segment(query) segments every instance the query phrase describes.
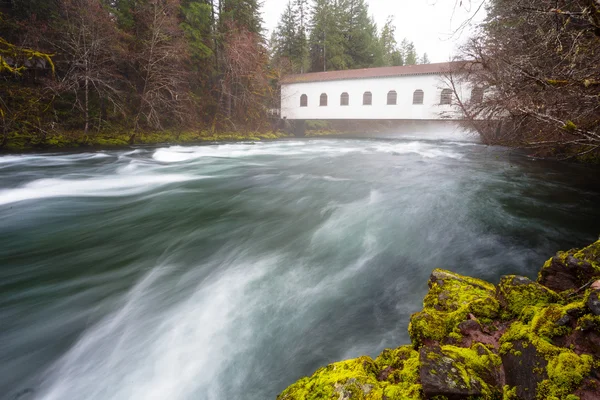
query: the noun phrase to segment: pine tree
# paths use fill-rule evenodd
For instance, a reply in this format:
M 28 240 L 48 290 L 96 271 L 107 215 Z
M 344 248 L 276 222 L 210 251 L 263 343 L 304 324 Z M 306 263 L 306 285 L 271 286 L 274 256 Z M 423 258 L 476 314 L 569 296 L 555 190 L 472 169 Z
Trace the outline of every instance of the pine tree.
M 181 8 L 182 16 L 181 28 L 185 31 L 187 41 L 189 45 L 192 57 L 194 57 L 196 62 L 200 62 L 213 56 L 212 27 L 212 9 L 211 5 L 202 0 L 188 0 L 182 2 Z
M 291 0 L 288 2 L 279 22 L 274 32 L 274 56 L 275 60 L 286 62 L 290 67 L 291 72 L 294 73 L 301 69 L 302 59 L 302 50 L 299 41 L 299 33 L 298 26 L 299 22 Z
M 421 64 L 429 64 L 430 62 L 429 58 L 427 53 L 424 53 L 420 61 Z
M 348 69 L 347 57 L 344 50 L 344 38 L 342 32 L 342 16 L 341 10 L 333 0 L 315 0 L 310 21 L 311 32 L 309 41 L 310 55 L 310 68 L 312 72 L 319 71 Z
M 393 21 L 393 17 L 389 16 L 381 32 L 379 40 L 380 42 L 380 47 L 382 51 L 382 66 L 400 66 L 404 64 L 404 61 L 402 55 L 395 38 L 395 32 L 396 28 Z
M 375 23 L 368 14 L 368 7 L 364 0 L 342 0 L 338 3 L 343 23 L 342 28 L 344 49 L 348 57 L 347 64 L 348 68 L 364 68 L 372 66 L 375 62 L 375 49 L 378 41 L 377 36 L 377 29 Z
M 308 68 L 309 61 L 308 58 L 309 51 L 308 50 L 308 43 L 307 30 L 308 19 L 310 8 L 307 0 L 295 0 L 295 11 L 299 19 L 299 25 L 297 35 L 298 45 L 300 52 L 300 73 L 304 73 Z
M 401 49 L 403 56 L 405 66 L 406 65 L 416 65 L 418 62 L 418 57 L 416 49 L 413 43 L 406 38 L 402 40 Z
M 220 11 L 219 20 L 221 31 L 224 35 L 231 23 L 250 32 L 258 35 L 262 35 L 262 23 L 263 23 L 260 10 L 260 4 L 259 0 L 219 0 L 219 7 Z

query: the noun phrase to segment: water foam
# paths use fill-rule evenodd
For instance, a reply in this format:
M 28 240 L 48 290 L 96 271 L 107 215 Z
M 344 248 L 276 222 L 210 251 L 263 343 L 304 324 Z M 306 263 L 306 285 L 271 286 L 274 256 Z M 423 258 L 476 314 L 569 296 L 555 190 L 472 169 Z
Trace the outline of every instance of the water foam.
M 257 307 L 249 286 L 264 275 L 278 260 L 268 259 L 251 263 L 234 257 L 221 272 L 212 273 L 187 299 L 168 309 L 157 310 L 155 306 L 171 295 L 160 283 L 171 266 L 163 265 L 155 268 L 131 290 L 120 308 L 90 329 L 66 355 L 49 369 L 36 398 L 40 400 L 56 400 L 82 398 L 89 400 L 164 399 L 180 400 L 192 398 L 219 400 L 224 398 L 224 370 L 231 366 L 237 355 L 252 343 L 252 326 L 246 323 L 248 308 Z M 211 269 L 218 270 L 214 264 Z
M 201 179 L 205 177 L 181 174 L 164 174 L 162 175 L 123 175 L 111 177 L 96 177 L 85 179 L 64 179 L 52 178 L 35 180 L 15 189 L 8 189 L 0 191 L 0 205 L 5 205 L 22 201 L 61 197 L 107 197 L 133 195 L 145 192 L 157 187 L 173 183 Z

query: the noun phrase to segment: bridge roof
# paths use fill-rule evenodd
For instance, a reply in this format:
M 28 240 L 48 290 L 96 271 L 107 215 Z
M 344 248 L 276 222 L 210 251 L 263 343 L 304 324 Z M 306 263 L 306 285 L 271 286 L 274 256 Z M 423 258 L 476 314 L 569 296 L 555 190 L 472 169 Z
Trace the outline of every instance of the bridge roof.
M 282 78 L 281 84 L 301 83 L 327 81 L 358 79 L 364 79 L 412 75 L 435 74 L 440 74 L 458 70 L 465 65 L 465 62 L 459 61 L 457 62 L 450 62 L 427 64 L 387 67 L 371 68 L 347 70 L 321 72 L 302 74 L 289 75 Z

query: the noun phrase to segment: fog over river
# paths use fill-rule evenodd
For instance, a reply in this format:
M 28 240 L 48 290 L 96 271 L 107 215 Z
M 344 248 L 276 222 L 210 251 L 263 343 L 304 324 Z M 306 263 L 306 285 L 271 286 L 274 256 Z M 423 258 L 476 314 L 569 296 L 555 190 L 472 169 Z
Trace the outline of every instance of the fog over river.
M 519 153 L 459 140 L 423 140 L 415 136 L 380 139 L 293 139 L 272 142 L 128 149 L 92 152 L 13 155 L 0 155 L 0 399 L 81 400 L 165 399 L 174 400 L 270 400 L 291 383 L 328 363 L 365 354 L 375 356 L 383 349 L 409 343 L 407 328 L 410 314 L 420 310 L 431 269 L 441 267 L 496 282 L 502 274 L 515 273 L 534 278 L 541 264 L 557 250 L 586 245 L 600 234 L 600 188 L 597 168 L 534 160 Z

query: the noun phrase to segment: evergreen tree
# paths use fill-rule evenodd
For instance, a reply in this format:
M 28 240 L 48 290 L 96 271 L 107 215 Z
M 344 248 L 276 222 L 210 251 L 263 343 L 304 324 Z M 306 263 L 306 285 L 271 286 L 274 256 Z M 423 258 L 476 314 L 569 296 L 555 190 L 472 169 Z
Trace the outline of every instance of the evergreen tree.
M 299 19 L 299 26 L 297 34 L 298 46 L 300 50 L 300 72 L 303 73 L 307 71 L 309 62 L 308 57 L 309 52 L 308 47 L 307 27 L 310 8 L 307 0 L 295 0 L 295 11 Z
M 299 22 L 291 1 L 288 2 L 279 22 L 274 32 L 274 58 L 277 60 L 285 59 L 290 65 L 291 72 L 299 71 L 302 61 L 301 46 L 299 42 L 299 31 L 298 26 Z
M 212 9 L 211 5 L 202 0 L 188 0 L 182 2 L 181 8 L 182 14 L 182 21 L 181 26 L 186 35 L 186 38 L 189 45 L 192 57 L 197 61 L 201 61 L 211 57 L 213 55 L 212 30 Z
M 382 66 L 400 66 L 404 64 L 404 61 L 402 55 L 395 38 L 395 32 L 396 28 L 393 22 L 393 17 L 389 16 L 381 32 L 379 40 L 382 53 Z
M 219 20 L 221 28 L 221 32 L 225 33 L 232 23 L 236 26 L 258 35 L 262 35 L 262 23 L 263 23 L 260 10 L 261 3 L 257 0 L 219 0 L 219 7 L 220 11 Z
M 344 39 L 341 28 L 343 16 L 341 10 L 333 0 L 315 0 L 310 21 L 311 31 L 309 42 L 310 54 L 310 68 L 312 72 L 318 71 L 335 70 L 348 69 L 348 62 L 344 47 Z
M 338 4 L 339 12 L 342 17 L 342 37 L 344 49 L 347 56 L 347 68 L 364 68 L 372 66 L 375 63 L 376 49 L 378 42 L 376 25 L 372 19 L 368 14 L 368 8 L 364 0 L 341 0 Z
M 418 57 L 416 49 L 413 43 L 406 38 L 402 40 L 401 49 L 403 56 L 405 66 L 406 65 L 414 65 L 418 64 Z
M 424 53 L 420 61 L 421 64 L 429 64 L 430 62 L 429 58 L 427 53 Z

